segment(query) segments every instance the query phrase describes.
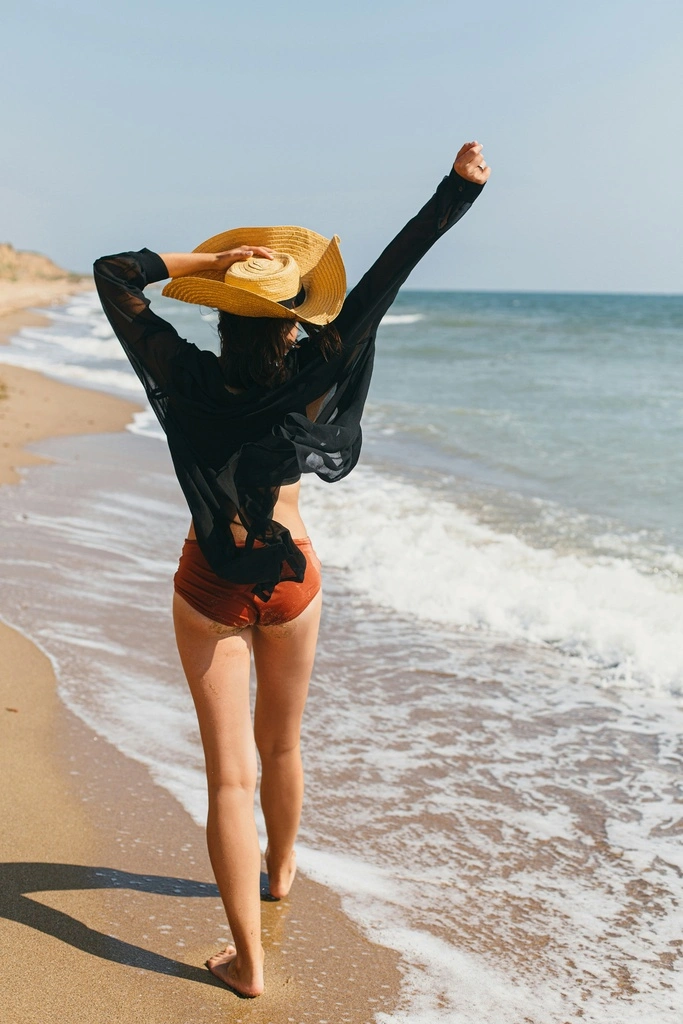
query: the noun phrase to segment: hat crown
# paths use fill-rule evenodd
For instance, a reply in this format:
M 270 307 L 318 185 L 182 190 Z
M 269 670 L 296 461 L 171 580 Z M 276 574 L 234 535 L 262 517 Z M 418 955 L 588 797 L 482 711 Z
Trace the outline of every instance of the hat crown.
M 301 287 L 301 274 L 299 265 L 293 257 L 287 253 L 275 252 L 272 259 L 253 257 L 235 263 L 225 272 L 225 283 L 274 301 L 282 301 L 290 299 L 297 295 Z

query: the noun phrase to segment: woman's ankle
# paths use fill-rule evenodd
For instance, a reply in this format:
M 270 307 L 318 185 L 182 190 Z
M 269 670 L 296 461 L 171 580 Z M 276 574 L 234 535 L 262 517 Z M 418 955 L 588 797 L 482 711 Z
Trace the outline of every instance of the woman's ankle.
M 241 949 L 236 945 L 236 964 L 241 972 L 257 972 L 262 971 L 265 957 L 264 947 L 261 945 Z
M 294 853 L 294 844 L 288 846 L 286 850 L 279 849 L 268 844 L 265 851 L 264 856 L 267 865 L 275 868 L 279 868 L 288 863 Z
M 296 873 L 296 855 L 294 847 L 290 847 L 287 853 L 280 856 L 274 855 L 268 846 L 265 853 L 265 857 L 269 881 L 270 895 L 277 899 L 283 898 L 288 895 Z

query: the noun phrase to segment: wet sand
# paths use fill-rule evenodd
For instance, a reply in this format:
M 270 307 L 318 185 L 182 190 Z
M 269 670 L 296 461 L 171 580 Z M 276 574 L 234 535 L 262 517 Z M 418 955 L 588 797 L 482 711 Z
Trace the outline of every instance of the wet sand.
M 140 407 L 123 399 L 57 382 L 19 367 L 0 364 L 0 483 L 15 483 L 20 479 L 19 468 L 42 463 L 44 459 L 26 449 L 27 444 L 49 437 L 89 433 L 121 431 Z M 0 316 L 0 343 L 5 343 L 24 326 L 40 326 L 50 322 L 45 318 L 28 310 Z
M 72 1022 L 145 1020 L 149 1024 L 230 1021 L 369 1023 L 376 1012 L 396 1007 L 400 979 L 397 954 L 368 943 L 341 910 L 340 901 L 330 890 L 299 876 L 288 901 L 262 904 L 267 993 L 256 1001 L 239 1000 L 202 967 L 206 958 L 226 945 L 229 933 L 206 853 L 203 832 L 171 796 L 153 783 L 146 769 L 125 756 L 83 724 L 60 702 L 51 662 L 21 634 L 0 623 L 0 768 L 3 780 L 0 813 L 6 825 L 2 832 L 0 943 L 6 952 L 1 969 L 4 996 L 3 1019 L 8 1024 L 53 1020 Z M 45 461 L 22 446 L 49 436 L 121 430 L 136 408 L 132 403 L 56 382 L 20 368 L 0 365 L 0 438 L 0 484 L 19 481 L 18 468 Z M 36 314 L 22 313 L 0 318 L 0 334 L 7 338 L 24 324 L 44 322 Z

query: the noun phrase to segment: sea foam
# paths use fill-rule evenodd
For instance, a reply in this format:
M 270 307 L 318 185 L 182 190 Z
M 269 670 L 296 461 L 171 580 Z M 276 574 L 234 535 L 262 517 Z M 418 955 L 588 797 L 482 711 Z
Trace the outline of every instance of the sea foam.
M 534 548 L 517 537 L 492 530 L 453 503 L 434 497 L 432 492 L 361 465 L 340 487 L 316 486 L 307 489 L 305 517 L 324 562 L 344 570 L 350 586 L 365 597 L 401 613 L 448 625 L 486 630 L 557 647 L 601 666 L 608 683 L 678 697 L 683 694 L 683 649 L 679 641 L 683 613 L 683 588 L 676 572 L 646 575 L 628 559 L 557 554 L 554 550 Z
M 424 314 L 414 313 L 412 314 L 386 314 L 383 318 L 381 322 L 382 325 L 406 325 L 416 323 L 424 319 Z

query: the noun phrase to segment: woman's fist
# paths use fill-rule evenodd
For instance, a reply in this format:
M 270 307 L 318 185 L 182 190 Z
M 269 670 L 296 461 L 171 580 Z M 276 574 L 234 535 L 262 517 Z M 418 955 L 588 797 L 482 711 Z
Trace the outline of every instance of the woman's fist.
M 466 180 L 479 184 L 484 184 L 489 178 L 491 170 L 484 159 L 482 153 L 483 146 L 476 141 L 463 144 L 457 155 L 453 166 L 456 173 Z

